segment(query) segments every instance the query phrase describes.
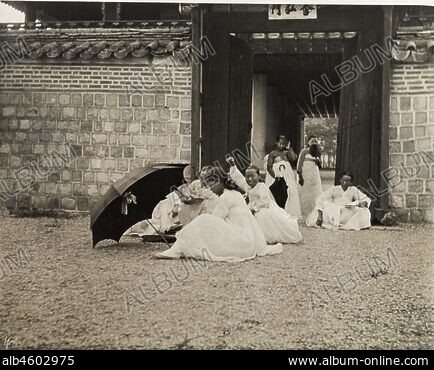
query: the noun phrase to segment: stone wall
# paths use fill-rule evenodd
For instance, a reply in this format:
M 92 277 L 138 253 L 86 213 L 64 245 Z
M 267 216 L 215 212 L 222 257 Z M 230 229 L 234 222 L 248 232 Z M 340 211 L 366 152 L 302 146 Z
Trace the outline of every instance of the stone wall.
M 179 162 L 188 163 L 190 159 L 190 144 L 191 68 L 187 65 L 179 66 L 169 56 L 155 60 L 152 64 L 131 64 L 128 59 L 122 60 L 122 64 L 94 61 L 90 63 L 46 63 L 42 61 L 25 61 L 6 67 L 0 74 L 0 208 L 5 206 L 12 211 L 46 209 L 89 210 L 97 199 L 106 191 L 110 184 L 134 169 L 155 162 Z
M 390 166 L 392 170 L 388 176 L 394 173 L 398 174 L 389 182 L 391 189 L 390 206 L 404 219 L 410 221 L 417 221 L 434 222 L 434 181 L 433 177 L 434 169 L 434 64 L 412 65 L 394 64 L 392 69 L 390 119 Z

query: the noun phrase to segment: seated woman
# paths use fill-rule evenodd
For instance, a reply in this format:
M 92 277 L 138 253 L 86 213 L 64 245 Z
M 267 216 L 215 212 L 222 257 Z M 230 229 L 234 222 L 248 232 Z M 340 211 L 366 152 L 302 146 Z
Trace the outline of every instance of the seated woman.
M 281 243 L 285 244 L 290 243 L 297 243 L 301 241 L 302 236 L 298 228 L 297 218 L 291 216 L 284 210 L 277 205 L 269 189 L 266 184 L 259 181 L 260 177 L 260 172 L 258 167 L 254 166 L 250 166 L 246 171 L 246 178 L 241 174 L 236 167 L 234 162 L 229 157 L 228 161 L 231 166 L 229 175 L 240 188 L 246 191 L 249 202 L 248 204 L 249 208 L 256 219 L 265 236 L 267 243 Z
M 308 149 L 308 153 L 304 155 L 302 167 L 302 175 L 300 174 L 303 180 L 302 184 L 299 188 L 299 193 L 302 215 L 306 217 L 314 210 L 316 202 L 322 192 L 321 180 L 319 171 L 321 163 L 319 158 L 321 157 L 321 149 L 319 145 L 313 142 Z
M 316 203 L 316 207 L 306 220 L 307 226 L 322 227 L 329 229 L 334 229 L 359 230 L 371 227 L 371 215 L 368 207 L 371 202 L 370 198 L 352 185 L 353 176 L 351 172 L 346 171 L 341 174 L 341 185 L 332 187 L 322 194 L 318 199 Z
M 291 150 L 287 149 L 288 145 L 287 139 L 284 135 L 280 135 L 276 141 L 276 147 L 266 158 L 267 163 L 266 167 L 267 171 L 266 183 L 269 187 L 278 206 L 285 209 L 291 216 L 301 219 L 301 211 L 296 179 L 293 171 L 290 162 L 296 159 L 296 156 L 292 149 Z
M 178 188 L 177 194 L 180 200 L 179 205 L 177 210 L 180 223 L 185 226 L 189 223 L 196 217 L 201 214 L 211 214 L 217 203 L 218 197 L 206 185 L 205 180 L 209 172 L 213 168 L 210 166 L 204 166 L 199 173 L 199 179 L 195 180 L 190 184 L 184 185 Z
M 177 241 L 170 249 L 156 255 L 157 258 L 172 259 L 188 257 L 213 261 L 238 262 L 269 254 L 274 254 L 282 252 L 282 244 L 267 245 L 262 231 L 248 208 L 242 195 L 238 191 L 233 190 L 236 186 L 228 177 L 221 168 L 214 167 L 207 176 L 206 183 L 219 198 L 213 213 L 200 215 L 176 234 Z

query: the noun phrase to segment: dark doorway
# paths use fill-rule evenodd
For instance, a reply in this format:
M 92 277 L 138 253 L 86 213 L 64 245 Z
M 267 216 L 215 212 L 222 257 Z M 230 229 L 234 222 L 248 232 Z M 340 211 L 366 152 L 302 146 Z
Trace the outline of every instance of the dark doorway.
M 202 35 L 206 36 L 213 46 L 216 54 L 204 63 L 201 76 L 202 86 L 201 148 L 202 164 L 213 163 L 215 159 L 221 161 L 236 142 L 241 150 L 249 139 L 245 117 L 240 122 L 241 127 L 233 144 L 229 140 L 230 117 L 234 117 L 231 122 L 239 121 L 241 105 L 247 104 L 247 99 L 231 100 L 230 80 L 232 71 L 241 67 L 249 76 L 252 68 L 249 64 L 233 66 L 235 58 L 230 57 L 230 34 L 237 36 L 249 45 L 254 55 L 253 65 L 256 73 L 253 82 L 264 64 L 268 66 L 262 72 L 270 77 L 271 86 L 278 91 L 282 99 L 293 105 L 291 121 L 302 120 L 306 113 L 318 111 L 322 114 L 339 116 L 337 139 L 336 177 L 342 170 L 351 170 L 354 175 L 354 183 L 366 188 L 376 186 L 380 191 L 386 184 L 381 178 L 381 171 L 388 168 L 388 100 L 386 78 L 388 60 L 380 63 L 367 73 L 359 73 L 356 79 L 339 88 L 334 94 L 321 96 L 315 104 L 310 103 L 309 82 L 312 78 L 322 85 L 323 72 L 331 79 L 330 69 L 341 61 L 349 61 L 354 64 L 355 57 L 362 66 L 370 65 L 365 51 L 375 45 L 386 46 L 385 36 L 388 20 L 381 7 L 370 8 L 350 6 L 319 6 L 318 18 L 313 20 L 279 21 L 269 20 L 266 8 L 262 6 L 250 6 L 248 10 L 209 6 L 203 14 Z M 300 127 L 295 124 L 289 134 L 296 149 L 300 149 L 303 142 Z M 387 197 L 381 197 L 381 202 L 387 205 Z M 250 99 L 251 90 L 246 86 L 247 95 Z

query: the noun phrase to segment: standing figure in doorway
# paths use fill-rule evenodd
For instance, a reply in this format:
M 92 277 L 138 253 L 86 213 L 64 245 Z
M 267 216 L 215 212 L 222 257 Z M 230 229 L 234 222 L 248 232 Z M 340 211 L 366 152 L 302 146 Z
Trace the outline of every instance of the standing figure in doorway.
M 320 174 L 321 162 L 320 158 L 321 156 L 321 147 L 314 142 L 311 142 L 306 153 L 304 148 L 302 151 L 303 159 L 299 161 L 297 168 L 299 177 L 299 195 L 302 214 L 305 218 L 312 212 L 315 207 L 316 201 L 322 192 L 322 187 Z
M 274 150 L 268 155 L 267 164 L 267 174 L 266 183 L 269 187 L 271 192 L 273 195 L 276 202 L 280 207 L 285 209 L 290 215 L 300 219 L 301 217 L 301 211 L 296 179 L 290 163 L 290 161 L 296 161 L 296 156 L 293 150 L 287 150 L 288 143 L 286 138 L 283 134 L 277 137 L 275 150 Z

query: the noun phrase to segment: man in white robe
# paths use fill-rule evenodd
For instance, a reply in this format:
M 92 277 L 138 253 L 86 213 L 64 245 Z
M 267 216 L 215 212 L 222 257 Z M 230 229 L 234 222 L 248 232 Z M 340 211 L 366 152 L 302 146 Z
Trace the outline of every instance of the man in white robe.
M 371 215 L 369 209 L 371 201 L 369 197 L 352 185 L 353 175 L 349 172 L 344 172 L 341 177 L 341 185 L 332 187 L 325 192 L 317 199 L 315 208 L 305 221 L 308 226 L 319 227 L 330 229 L 359 230 L 371 227 Z

